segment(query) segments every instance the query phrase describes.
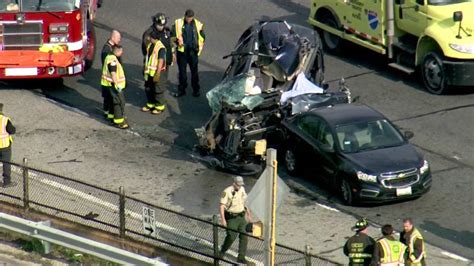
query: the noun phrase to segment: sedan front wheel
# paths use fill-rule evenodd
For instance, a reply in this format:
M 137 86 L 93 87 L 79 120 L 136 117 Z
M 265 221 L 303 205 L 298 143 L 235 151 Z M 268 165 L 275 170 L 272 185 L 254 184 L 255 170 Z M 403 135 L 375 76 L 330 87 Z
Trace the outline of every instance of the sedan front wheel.
M 346 179 L 342 179 L 340 183 L 340 191 L 342 199 L 345 205 L 353 205 L 353 194 L 352 189 L 349 183 Z
M 285 161 L 285 166 L 287 170 L 288 173 L 293 176 L 298 174 L 299 172 L 299 167 L 296 155 L 292 149 L 287 149 L 285 152 L 284 163 Z

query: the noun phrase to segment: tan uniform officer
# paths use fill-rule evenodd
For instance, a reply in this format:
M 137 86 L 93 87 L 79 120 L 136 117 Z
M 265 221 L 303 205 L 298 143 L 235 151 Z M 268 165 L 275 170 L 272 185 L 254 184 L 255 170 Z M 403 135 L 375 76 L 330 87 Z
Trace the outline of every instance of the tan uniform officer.
M 223 226 L 227 227 L 226 237 L 222 246 L 221 249 L 220 257 L 222 257 L 230 247 L 237 237 L 238 234 L 239 238 L 239 248 L 237 261 L 241 263 L 246 263 L 245 257 L 247 246 L 247 237 L 245 234 L 245 229 L 247 225 L 247 220 L 250 220 L 250 215 L 245 206 L 247 195 L 245 191 L 243 179 L 241 176 L 235 176 L 233 180 L 233 184 L 225 189 L 221 195 L 220 204 L 220 214 Z

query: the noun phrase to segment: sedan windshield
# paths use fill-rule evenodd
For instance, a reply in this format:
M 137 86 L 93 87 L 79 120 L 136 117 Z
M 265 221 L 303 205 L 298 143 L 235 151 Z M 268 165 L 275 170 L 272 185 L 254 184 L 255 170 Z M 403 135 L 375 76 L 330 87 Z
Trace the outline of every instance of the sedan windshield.
M 78 8 L 80 1 L 72 0 L 8 0 L 6 1 L 0 1 L 0 11 L 7 11 L 16 12 L 23 11 L 21 12 L 49 11 L 47 12 L 61 11 L 63 12 L 72 11 Z
M 429 0 L 428 3 L 430 5 L 445 5 L 461 3 L 468 2 L 474 2 L 474 0 Z
M 336 127 L 336 134 L 341 150 L 346 153 L 352 153 L 361 151 L 372 150 L 402 145 L 405 141 L 403 137 L 399 133 L 387 120 L 378 120 L 376 121 L 358 122 L 358 123 L 343 125 Z

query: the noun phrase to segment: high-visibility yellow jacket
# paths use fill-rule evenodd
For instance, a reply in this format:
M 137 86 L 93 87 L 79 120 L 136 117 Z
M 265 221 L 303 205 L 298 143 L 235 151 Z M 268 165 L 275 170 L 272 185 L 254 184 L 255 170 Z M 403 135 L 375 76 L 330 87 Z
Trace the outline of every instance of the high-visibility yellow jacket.
M 114 62 L 116 63 L 117 69 L 116 75 L 118 80 L 117 84 L 115 84 L 115 88 L 118 89 L 124 89 L 126 85 L 126 82 L 124 70 L 120 62 L 114 54 L 110 54 L 105 58 L 103 67 L 102 72 L 101 84 L 102 86 L 111 87 L 113 82 L 112 76 L 108 68 L 109 63 Z
M 150 43 L 149 43 L 147 47 L 147 54 L 145 59 L 144 78 L 146 80 L 150 77 L 154 77 L 156 72 L 158 68 L 158 59 L 159 53 L 161 49 L 166 49 L 162 42 L 158 40 L 155 44 L 153 50 L 151 54 L 149 54 L 149 51 L 150 47 L 154 44 Z
M 413 228 L 413 232 L 411 233 L 410 238 L 408 244 L 408 250 L 409 252 L 408 261 L 407 265 L 414 266 L 421 266 L 423 258 L 426 258 L 426 252 L 422 235 L 421 234 L 416 228 Z M 417 258 L 414 251 L 415 243 L 416 240 L 421 240 L 422 242 L 422 251 L 421 253 Z
M 405 261 L 404 262 L 404 257 L 406 250 L 406 246 L 402 243 L 398 241 L 394 240 L 390 240 L 386 238 L 383 238 L 377 241 L 380 245 L 382 248 L 384 256 L 381 258 L 380 265 L 383 266 L 397 266 L 404 265 Z
M 11 144 L 13 140 L 12 136 L 7 132 L 7 125 L 10 120 L 11 123 L 10 118 L 9 118 L 0 114 L 0 149 L 4 148 L 8 148 Z
M 183 39 L 183 31 L 185 22 L 185 18 L 180 18 L 175 21 L 175 26 L 176 38 L 181 41 L 179 42 L 178 43 L 178 49 L 176 49 L 180 52 L 184 52 L 185 46 L 184 48 Z M 204 26 L 199 20 L 195 19 L 193 19 L 194 27 L 194 34 L 196 38 L 197 36 L 198 46 L 198 55 L 200 55 L 203 49 L 205 40 L 201 33 L 202 30 Z M 179 45 L 180 42 L 183 45 Z

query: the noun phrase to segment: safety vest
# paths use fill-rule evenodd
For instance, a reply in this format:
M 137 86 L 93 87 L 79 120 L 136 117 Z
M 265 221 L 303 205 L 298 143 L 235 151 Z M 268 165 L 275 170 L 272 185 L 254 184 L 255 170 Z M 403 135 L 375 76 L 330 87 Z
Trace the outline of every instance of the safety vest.
M 0 114 L 0 149 L 6 148 L 10 146 L 10 145 L 13 140 L 12 136 L 7 132 L 7 125 L 10 120 L 9 118 Z
M 160 50 L 164 48 L 165 50 L 165 46 L 162 43 L 162 42 L 158 40 L 155 44 L 153 51 L 151 55 L 149 55 L 149 50 L 152 44 L 153 43 L 149 43 L 147 47 L 147 53 L 145 61 L 144 75 L 144 79 L 147 80 L 149 76 L 152 77 L 154 76 L 158 67 L 158 58 Z
M 203 49 L 204 45 L 204 38 L 201 34 L 204 25 L 199 21 L 197 19 L 193 19 L 193 22 L 195 26 L 195 30 L 194 34 L 198 35 L 197 36 L 198 44 L 199 48 L 198 52 L 198 56 L 200 55 Z M 180 39 L 180 43 L 183 43 L 183 33 L 184 25 L 185 21 L 184 18 L 180 18 L 175 21 L 175 26 L 176 36 L 179 41 Z M 184 45 L 179 45 L 178 43 L 178 51 L 183 53 L 185 48 Z
M 103 67 L 102 72 L 101 84 L 102 86 L 111 87 L 113 82 L 112 76 L 108 69 L 108 64 L 112 62 L 116 62 L 117 70 L 116 74 L 118 80 L 118 84 L 115 84 L 116 88 L 119 88 L 124 89 L 126 85 L 126 81 L 124 71 L 122 66 L 117 58 L 114 54 L 110 54 L 105 58 Z
M 379 244 L 380 242 L 384 255 L 385 256 L 381 258 L 381 262 L 380 265 L 383 266 L 394 266 L 405 265 L 404 262 L 404 255 L 406 250 L 406 246 L 402 243 L 398 241 L 391 240 L 384 238 L 378 241 Z
M 408 243 L 409 257 L 409 261 L 408 265 L 416 266 L 420 266 L 421 265 L 421 261 L 425 256 L 426 258 L 426 253 L 423 238 L 420 232 L 415 228 L 413 228 L 413 232 L 411 233 L 410 238 Z M 414 253 L 414 249 L 415 241 L 419 238 L 422 242 L 422 251 L 418 258 L 416 257 Z

